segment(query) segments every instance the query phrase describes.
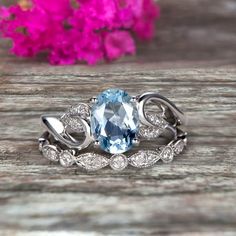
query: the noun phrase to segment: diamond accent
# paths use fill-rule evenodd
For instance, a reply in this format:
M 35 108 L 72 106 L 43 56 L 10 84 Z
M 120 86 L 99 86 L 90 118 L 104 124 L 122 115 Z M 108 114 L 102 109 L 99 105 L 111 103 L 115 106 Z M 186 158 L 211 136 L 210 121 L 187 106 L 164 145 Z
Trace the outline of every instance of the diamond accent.
M 163 162 L 165 163 L 169 163 L 173 161 L 174 154 L 174 150 L 171 148 L 173 147 L 167 146 L 165 147 L 161 150 L 160 156 Z
M 50 144 L 48 140 L 42 140 L 44 141 L 39 141 L 39 151 L 42 152 L 44 146 L 49 146 Z
M 110 159 L 110 165 L 113 170 L 120 171 L 126 168 L 128 164 L 128 160 L 126 156 L 122 154 L 117 154 L 119 155 L 113 155 Z
M 167 122 L 166 120 L 161 117 L 160 116 L 160 115 L 153 113 L 146 113 L 145 115 L 149 122 L 156 126 L 164 129 L 168 123 Z
M 42 147 L 42 153 L 44 157 L 51 161 L 57 162 L 59 159 L 59 152 L 55 146 L 51 145 L 46 145 Z
M 84 168 L 89 171 L 94 171 L 102 168 L 108 165 L 109 164 L 109 160 L 107 158 L 97 154 L 91 153 L 84 153 L 86 154 L 82 154 L 77 157 L 76 164 L 81 167 Z
M 75 116 L 79 116 L 84 119 L 88 119 L 86 118 L 90 116 L 90 108 L 87 104 L 83 103 L 81 103 L 75 106 L 70 107 L 67 112 L 68 113 L 69 113 L 71 117 Z
M 152 139 L 159 137 L 162 132 L 163 134 L 164 129 L 155 127 L 141 126 L 139 132 L 139 136 L 141 136 L 141 137 L 149 140 Z
M 129 165 L 139 168 L 145 168 L 153 165 L 161 159 L 165 163 L 171 162 L 175 156 L 181 153 L 187 144 L 187 133 L 183 131 L 180 125 L 186 121 L 183 115 L 170 101 L 154 92 L 150 92 L 131 97 L 125 90 L 111 88 L 104 91 L 97 96 L 90 99 L 90 105 L 85 103 L 80 103 L 75 106 L 71 106 L 60 118 L 47 115 L 43 115 L 41 120 L 47 129 L 38 140 L 39 150 L 48 160 L 58 162 L 64 167 L 68 167 L 74 164 L 89 171 L 95 171 L 107 166 L 117 171 L 121 171 Z M 148 140 L 156 139 L 152 146 L 157 145 L 153 150 L 141 150 L 136 153 L 136 149 L 130 154 L 124 153 L 137 146 L 143 139 Z M 101 152 L 95 153 L 84 153 L 90 149 L 92 143 L 94 147 L 99 147 L 104 151 L 111 154 L 109 156 Z M 172 140 L 165 131 L 166 129 L 172 133 Z M 156 105 L 158 110 L 152 109 Z M 151 105 L 147 110 L 146 105 Z M 83 135 L 86 137 L 82 140 Z
M 86 120 L 90 115 L 90 107 L 86 104 L 82 103 L 75 106 L 70 107 L 67 111 L 61 118 L 61 120 L 65 126 L 69 126 L 72 130 L 79 132 L 83 132 L 84 129 L 82 124 L 81 123 L 80 118 L 84 119 Z
M 150 150 L 144 151 L 142 150 L 135 154 L 134 154 L 130 157 L 129 158 L 129 162 L 132 166 L 136 167 L 141 168 L 149 167 L 155 164 L 160 158 L 159 154 L 157 152 L 153 151 L 148 151 Z
M 83 132 L 83 128 L 84 129 L 82 124 L 81 123 L 79 118 L 77 117 L 71 117 L 70 115 L 66 114 L 61 118 L 61 120 L 65 126 L 67 126 L 71 128 L 71 129 L 80 133 Z
M 173 146 L 174 150 L 174 153 L 178 155 L 179 154 L 182 152 L 185 146 L 185 144 L 184 140 L 180 139 L 182 140 L 178 140 Z
M 67 150 L 62 152 L 61 152 L 59 157 L 60 159 L 60 164 L 64 167 L 68 167 L 72 166 L 75 162 L 75 157 Z

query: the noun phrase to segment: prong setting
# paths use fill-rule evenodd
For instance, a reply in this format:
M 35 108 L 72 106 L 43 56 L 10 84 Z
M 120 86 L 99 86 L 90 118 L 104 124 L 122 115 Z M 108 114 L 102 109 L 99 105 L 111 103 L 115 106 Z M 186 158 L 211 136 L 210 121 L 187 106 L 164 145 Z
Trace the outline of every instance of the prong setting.
M 100 143 L 99 140 L 95 140 L 94 142 L 94 146 L 95 148 L 99 148 L 100 147 Z
M 131 98 L 131 102 L 136 103 L 137 101 L 137 96 L 132 96 Z
M 140 145 L 140 139 L 136 137 L 133 139 L 133 145 L 137 147 L 138 146 Z
M 117 171 L 123 170 L 129 165 L 139 168 L 145 168 L 153 165 L 160 160 L 164 163 L 170 163 L 174 157 L 182 152 L 187 144 L 187 133 L 178 128 L 186 119 L 181 111 L 172 103 L 169 100 L 157 93 L 146 93 L 139 96 L 131 96 L 122 95 L 124 91 L 117 90 L 114 97 L 109 98 L 112 93 L 107 93 L 106 95 L 110 104 L 106 109 L 107 114 L 100 118 L 101 114 L 105 108 L 99 103 L 106 102 L 99 97 L 93 97 L 89 100 L 91 105 L 87 103 L 81 103 L 71 107 L 61 118 L 43 115 L 42 120 L 47 130 L 39 139 L 39 148 L 45 158 L 59 163 L 66 168 L 75 164 L 87 170 L 97 170 L 102 168 L 108 166 Z M 158 141 L 159 136 L 168 140 L 168 143 L 158 142 L 154 151 L 150 150 L 139 150 L 128 157 L 124 153 L 132 148 L 140 145 L 140 140 L 149 140 L 154 139 Z M 113 154 L 112 156 L 102 155 L 95 153 L 80 153 L 90 145 L 93 146 L 95 150 L 100 149 L 108 153 Z M 148 111 L 144 104 L 150 101 L 160 107 L 161 112 Z M 105 124 L 104 129 L 107 133 L 98 134 L 92 128 L 94 124 Z M 101 105 L 101 111 L 98 109 L 96 122 L 92 123 L 93 116 L 96 114 L 93 110 Z M 138 116 L 125 118 L 133 112 L 136 112 Z M 104 148 L 108 140 L 113 148 Z M 130 130 L 134 129 L 135 122 L 137 132 L 130 134 Z M 127 105 L 132 107 L 131 111 L 127 112 Z M 104 134 L 106 134 L 107 139 L 104 143 Z M 129 124 L 123 128 L 124 122 Z M 86 139 L 81 140 L 82 135 Z M 115 107 L 113 112 L 111 107 Z M 120 118 L 125 119 L 120 122 Z M 128 139 L 126 133 L 129 133 Z M 129 123 L 133 118 L 133 122 Z M 129 146 L 126 145 L 130 141 Z M 122 101 L 122 106 L 119 105 Z
M 91 105 L 96 104 L 98 100 L 97 101 L 97 97 L 91 97 L 89 100 L 89 102 Z

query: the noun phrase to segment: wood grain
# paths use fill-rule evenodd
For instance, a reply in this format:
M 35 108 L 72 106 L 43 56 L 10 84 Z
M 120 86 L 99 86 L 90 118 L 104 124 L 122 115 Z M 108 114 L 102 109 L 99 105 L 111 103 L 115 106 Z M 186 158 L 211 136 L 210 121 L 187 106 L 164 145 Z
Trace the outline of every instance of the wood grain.
M 157 35 L 154 41 L 147 45 L 139 45 L 137 56 L 125 58 L 110 64 L 102 64 L 92 67 L 78 65 L 66 67 L 53 67 L 45 63 L 45 58 L 27 59 L 16 58 L 8 53 L 10 43 L 5 40 L 0 40 L 0 196 L 0 235 L 6 236 L 85 235 L 101 236 L 106 235 L 176 235 L 193 236 L 198 235 L 209 236 L 236 235 L 236 131 L 235 127 L 236 117 L 236 4 L 234 0 L 189 0 L 176 1 L 172 0 L 164 0 L 159 2 L 162 8 L 162 17 L 157 26 Z M 184 110 L 189 119 L 186 129 L 190 135 L 188 149 L 171 164 L 161 164 L 145 170 L 127 169 L 121 173 L 115 173 L 108 168 L 96 173 L 84 173 L 75 168 L 65 169 L 42 158 L 37 149 L 37 138 L 41 132 L 39 117 L 43 112 L 62 112 L 70 105 L 85 100 L 110 86 L 124 88 L 130 93 L 135 94 L 145 91 L 158 91 L 172 100 Z

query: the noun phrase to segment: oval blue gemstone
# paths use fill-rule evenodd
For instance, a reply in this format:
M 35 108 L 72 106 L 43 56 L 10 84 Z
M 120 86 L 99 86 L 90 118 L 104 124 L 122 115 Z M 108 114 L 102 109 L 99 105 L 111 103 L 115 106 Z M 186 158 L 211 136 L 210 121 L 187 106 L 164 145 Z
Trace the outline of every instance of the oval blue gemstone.
M 139 121 L 138 112 L 135 104 L 131 100 L 131 98 L 125 91 L 117 89 L 108 89 L 100 94 L 97 98 L 97 102 L 92 106 L 91 113 L 91 132 L 95 139 L 99 141 L 100 147 L 105 151 L 114 154 L 123 153 L 127 151 L 132 148 L 134 139 L 139 127 Z

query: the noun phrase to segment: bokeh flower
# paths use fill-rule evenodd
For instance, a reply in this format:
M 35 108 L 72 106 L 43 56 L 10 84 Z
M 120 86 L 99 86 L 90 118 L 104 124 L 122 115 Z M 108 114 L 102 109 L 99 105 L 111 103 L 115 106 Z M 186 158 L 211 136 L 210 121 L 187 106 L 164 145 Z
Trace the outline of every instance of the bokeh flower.
M 105 59 L 108 60 L 113 60 L 128 54 L 134 54 L 136 50 L 134 37 L 143 40 L 149 40 L 154 37 L 155 21 L 159 16 L 159 6 L 152 0 L 46 0 L 21 0 L 18 4 L 8 7 L 0 7 L 0 36 L 11 39 L 13 45 L 11 50 L 15 55 L 25 57 L 33 57 L 43 52 L 48 54 L 48 57 L 51 64 L 59 64 L 63 65 L 76 63 L 78 61 L 83 61 L 89 64 L 94 64 Z

